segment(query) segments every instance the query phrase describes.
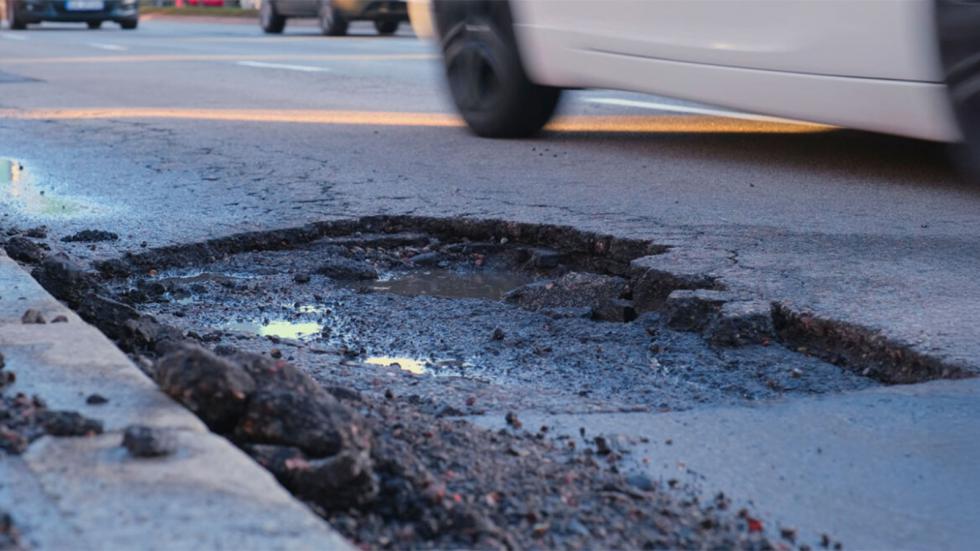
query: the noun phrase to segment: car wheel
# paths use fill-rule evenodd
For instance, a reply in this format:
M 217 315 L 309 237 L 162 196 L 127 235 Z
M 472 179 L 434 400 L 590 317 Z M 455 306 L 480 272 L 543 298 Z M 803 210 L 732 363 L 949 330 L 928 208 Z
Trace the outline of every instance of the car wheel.
M 456 22 L 448 32 L 443 34 L 444 61 L 451 95 L 466 124 L 478 135 L 488 137 L 524 137 L 537 133 L 550 119 L 559 104 L 561 89 L 537 85 L 530 81 L 521 63 L 517 47 L 508 27 L 506 34 L 498 22 L 484 14 L 470 15 Z M 509 25 L 509 17 L 502 23 Z
M 375 28 L 380 35 L 389 35 L 394 34 L 397 30 L 399 26 L 400 22 L 396 20 L 378 20 L 374 22 Z
M 132 19 L 130 20 L 123 20 L 119 22 L 121 29 L 126 30 L 133 30 L 137 29 L 138 25 L 138 19 Z
M 946 81 L 952 108 L 962 135 L 963 141 L 952 148 L 954 157 L 966 177 L 974 183 L 980 184 L 980 35 L 976 30 L 980 24 L 980 3 L 951 0 L 938 0 L 936 12 L 941 57 L 946 75 Z
M 100 29 L 102 25 L 103 21 L 89 21 L 88 20 L 87 25 L 88 28 L 93 30 Z
M 7 5 L 8 13 L 8 20 L 10 29 L 15 30 L 25 30 L 28 24 L 18 15 L 14 2 L 8 1 Z
M 329 36 L 341 36 L 346 35 L 348 28 L 348 22 L 338 10 L 332 6 L 330 1 L 326 0 L 321 4 L 319 17 L 321 30 L 322 34 Z
M 286 18 L 276 13 L 272 0 L 263 0 L 260 5 L 259 16 L 260 26 L 265 33 L 272 34 L 278 34 L 283 32 L 286 24 Z

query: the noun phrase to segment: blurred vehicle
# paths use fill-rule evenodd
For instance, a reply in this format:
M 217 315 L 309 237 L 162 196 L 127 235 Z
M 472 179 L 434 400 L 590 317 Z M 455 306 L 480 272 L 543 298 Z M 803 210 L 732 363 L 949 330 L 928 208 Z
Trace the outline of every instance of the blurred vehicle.
M 260 27 L 267 33 L 281 33 L 284 29 L 288 18 L 301 17 L 315 17 L 319 19 L 320 27 L 323 34 L 331 36 L 341 36 L 347 33 L 349 21 L 368 20 L 373 21 L 378 34 L 387 35 L 395 33 L 401 22 L 409 20 L 407 6 L 405 0 L 262 0 L 259 12 Z
M 185 0 L 186 5 L 190 6 L 213 7 L 224 7 L 224 0 Z
M 435 31 L 440 39 L 451 96 L 466 122 L 477 135 L 492 137 L 528 136 L 544 126 L 555 111 L 563 88 L 608 88 L 659 94 L 764 114 L 944 142 L 961 142 L 970 160 L 980 159 L 980 0 L 684 0 L 433 0 L 432 14 Z
M 43 21 L 62 22 L 75 22 L 86 23 L 90 29 L 99 29 L 105 21 L 117 22 L 122 29 L 132 30 L 138 28 L 139 12 L 138 0 L 6 0 L 6 15 L 10 29 L 23 30 L 30 24 L 35 24 Z

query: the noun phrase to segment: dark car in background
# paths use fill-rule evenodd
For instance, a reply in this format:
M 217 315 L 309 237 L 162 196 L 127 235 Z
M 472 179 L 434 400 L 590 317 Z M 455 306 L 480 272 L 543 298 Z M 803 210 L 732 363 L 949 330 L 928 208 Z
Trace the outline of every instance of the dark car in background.
M 27 25 L 39 23 L 43 21 L 60 22 L 73 22 L 86 23 L 90 29 L 99 29 L 104 22 L 109 21 L 119 24 L 122 29 L 132 30 L 138 28 L 139 10 L 138 0 L 6 0 L 6 14 L 10 28 L 14 30 L 24 30 Z
M 350 21 L 365 20 L 373 21 L 378 34 L 387 35 L 395 33 L 401 22 L 408 21 L 408 9 L 405 0 L 262 0 L 259 12 L 260 27 L 267 33 L 281 33 L 284 29 L 288 18 L 318 18 L 323 34 L 331 36 L 341 36 L 346 35 Z

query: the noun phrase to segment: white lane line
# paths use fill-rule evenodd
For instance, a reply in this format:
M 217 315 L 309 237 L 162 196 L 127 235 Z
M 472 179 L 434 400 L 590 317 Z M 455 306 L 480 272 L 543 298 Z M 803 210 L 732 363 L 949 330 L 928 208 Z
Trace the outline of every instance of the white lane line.
M 271 63 L 252 61 L 239 61 L 235 63 L 241 66 L 261 68 L 278 69 L 305 72 L 327 72 L 331 70 L 329 68 L 303 65 L 298 65 Z
M 764 122 L 798 124 L 806 124 L 793 120 L 718 109 L 696 107 L 663 103 L 613 98 L 587 98 L 586 101 L 597 104 L 627 107 L 636 107 L 671 112 L 706 115 Z
M 15 35 L 3 33 L 4 34 L 0 34 L 0 38 L 2 38 L 8 40 L 19 41 L 23 41 L 27 40 L 27 37 L 20 35 Z
M 129 48 L 120 45 L 105 43 L 88 43 L 89 46 L 100 49 L 112 51 L 125 51 Z

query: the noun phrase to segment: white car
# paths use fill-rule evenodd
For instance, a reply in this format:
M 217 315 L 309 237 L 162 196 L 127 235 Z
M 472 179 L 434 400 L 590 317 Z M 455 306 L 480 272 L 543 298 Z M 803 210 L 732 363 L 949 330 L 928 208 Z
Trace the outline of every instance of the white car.
M 937 141 L 963 143 L 967 158 L 980 159 L 980 0 L 432 0 L 433 29 L 440 38 L 451 94 L 466 123 L 478 135 L 492 137 L 526 136 L 539 130 L 553 115 L 563 88 L 608 88 L 660 94 L 757 113 Z

